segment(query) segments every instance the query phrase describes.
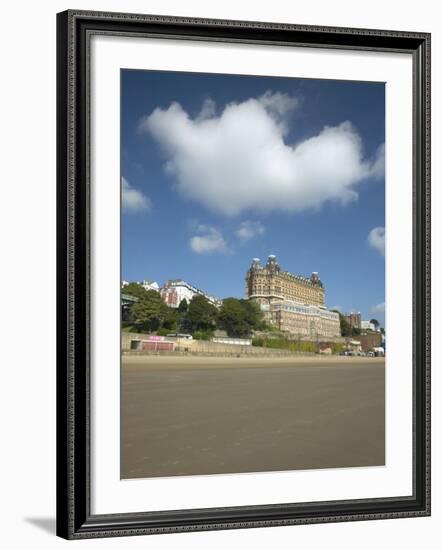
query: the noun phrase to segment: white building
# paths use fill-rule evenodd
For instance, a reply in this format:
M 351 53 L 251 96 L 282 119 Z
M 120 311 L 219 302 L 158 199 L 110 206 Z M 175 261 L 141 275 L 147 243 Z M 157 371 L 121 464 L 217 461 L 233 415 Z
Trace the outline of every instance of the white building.
M 269 304 L 262 304 L 261 309 L 267 322 L 279 330 L 284 331 L 304 337 L 317 338 L 336 338 L 341 336 L 339 314 L 329 310 L 326 307 L 309 304 L 303 304 L 298 302 L 287 300 L 281 301 L 274 301 Z
M 376 331 L 376 328 L 374 324 L 369 321 L 365 320 L 362 320 L 361 323 L 361 329 L 368 330 Z
M 143 280 L 143 281 L 139 283 L 145 290 L 154 290 L 158 292 L 160 291 L 160 288 L 159 284 L 155 281 Z
M 146 290 L 154 290 L 158 292 L 160 291 L 160 288 L 157 282 L 153 281 L 145 280 L 141 281 L 137 281 L 136 283 L 141 286 Z M 122 286 L 123 288 L 128 285 L 131 284 L 127 281 L 123 280 L 122 282 Z
M 222 306 L 222 301 L 215 297 L 207 294 L 201 290 L 182 280 L 168 280 L 160 290 L 161 297 L 166 304 L 171 307 L 177 308 L 184 298 L 189 304 L 193 297 L 197 295 L 204 296 L 209 302 L 218 307 Z

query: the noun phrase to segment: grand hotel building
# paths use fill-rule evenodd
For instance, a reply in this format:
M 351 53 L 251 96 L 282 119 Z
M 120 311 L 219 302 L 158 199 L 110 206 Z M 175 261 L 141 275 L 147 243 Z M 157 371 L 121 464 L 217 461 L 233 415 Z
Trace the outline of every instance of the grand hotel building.
M 325 290 L 317 272 L 313 272 L 309 278 L 283 271 L 279 265 L 274 255 L 270 255 L 266 265 L 262 266 L 258 258 L 253 259 L 252 263 L 246 275 L 246 297 L 258 303 L 263 311 L 265 320 L 279 330 L 288 332 L 299 337 L 314 338 L 335 338 L 340 336 L 340 324 L 339 315 L 325 307 Z

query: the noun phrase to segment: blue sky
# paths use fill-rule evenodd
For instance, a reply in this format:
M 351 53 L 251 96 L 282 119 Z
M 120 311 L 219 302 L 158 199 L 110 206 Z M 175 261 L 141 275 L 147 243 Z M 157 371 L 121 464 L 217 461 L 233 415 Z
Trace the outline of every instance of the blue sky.
M 182 278 L 213 295 L 244 297 L 245 275 L 253 256 L 265 261 L 269 254 L 276 254 L 281 267 L 294 273 L 307 275 L 317 270 L 326 288 L 326 302 L 329 307 L 339 306 L 343 311 L 359 310 L 365 319 L 375 317 L 384 323 L 385 263 L 384 253 L 385 193 L 383 154 L 385 118 L 384 83 L 372 83 L 228 75 L 122 70 L 121 146 L 122 203 L 122 278 L 128 281 L 150 279 L 162 284 L 168 279 Z

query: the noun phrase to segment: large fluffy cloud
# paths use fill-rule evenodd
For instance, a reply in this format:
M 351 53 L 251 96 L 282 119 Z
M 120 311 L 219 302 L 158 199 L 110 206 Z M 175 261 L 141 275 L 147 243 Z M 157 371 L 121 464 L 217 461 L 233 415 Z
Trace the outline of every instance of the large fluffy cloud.
M 334 127 L 324 127 L 319 133 L 296 144 L 287 143 L 288 123 L 291 111 L 299 107 L 297 100 L 285 94 L 267 92 L 263 96 L 229 104 L 218 114 L 212 100 L 205 102 L 198 116 L 192 119 L 179 103 L 174 102 L 166 109 L 158 108 L 140 121 L 140 129 L 150 134 L 163 148 L 167 157 L 166 170 L 175 176 L 178 190 L 186 197 L 197 201 L 213 211 L 226 215 L 235 215 L 247 210 L 265 211 L 281 210 L 294 212 L 319 207 L 326 201 L 333 200 L 344 204 L 357 198 L 355 184 L 369 177 L 377 177 L 383 174 L 383 147 L 379 147 L 379 153 L 375 159 L 364 159 L 361 138 L 348 120 Z
M 385 256 L 385 227 L 374 227 L 369 233 L 368 238 L 368 242 L 371 247 L 375 249 L 381 254 Z
M 122 186 L 122 205 L 123 211 L 128 212 L 133 212 L 150 210 L 151 206 L 151 200 L 140 191 L 132 187 L 123 176 L 121 182 Z

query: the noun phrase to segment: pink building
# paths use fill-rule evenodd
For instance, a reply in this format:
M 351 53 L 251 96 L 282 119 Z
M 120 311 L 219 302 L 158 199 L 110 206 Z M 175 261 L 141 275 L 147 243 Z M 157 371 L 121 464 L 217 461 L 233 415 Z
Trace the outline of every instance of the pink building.
M 182 280 L 168 280 L 160 290 L 160 294 L 164 302 L 170 307 L 177 308 L 182 300 L 185 299 L 189 305 L 193 297 L 197 295 L 204 296 L 209 302 L 218 307 L 222 305 L 222 301 L 214 297 L 207 294 L 201 290 Z

